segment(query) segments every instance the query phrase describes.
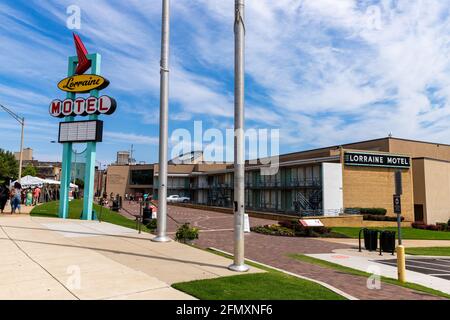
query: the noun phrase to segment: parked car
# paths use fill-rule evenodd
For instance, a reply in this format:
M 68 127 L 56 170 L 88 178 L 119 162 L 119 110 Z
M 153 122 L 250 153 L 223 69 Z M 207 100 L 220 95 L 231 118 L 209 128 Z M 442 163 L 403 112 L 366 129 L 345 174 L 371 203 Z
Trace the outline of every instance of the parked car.
M 190 199 L 191 198 L 177 195 L 172 195 L 167 198 L 168 203 L 169 202 L 174 202 L 178 203 L 183 202 L 181 203 L 186 203 L 190 201 Z

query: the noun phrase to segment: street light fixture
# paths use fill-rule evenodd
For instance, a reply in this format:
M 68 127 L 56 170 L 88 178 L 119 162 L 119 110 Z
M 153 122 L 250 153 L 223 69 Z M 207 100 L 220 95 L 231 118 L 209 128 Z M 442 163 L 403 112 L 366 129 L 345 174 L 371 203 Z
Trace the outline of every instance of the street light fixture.
M 20 148 L 19 167 L 19 175 L 18 180 L 20 184 L 21 182 L 22 172 L 23 152 L 24 131 L 25 120 L 24 116 L 23 118 L 6 107 L 0 104 L 0 107 L 18 122 L 21 126 L 21 139 Z

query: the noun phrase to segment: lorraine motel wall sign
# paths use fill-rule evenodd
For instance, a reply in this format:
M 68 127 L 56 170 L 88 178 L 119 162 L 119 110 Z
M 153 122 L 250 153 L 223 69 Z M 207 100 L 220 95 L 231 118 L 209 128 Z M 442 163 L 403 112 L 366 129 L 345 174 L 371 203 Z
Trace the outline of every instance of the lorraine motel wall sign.
M 382 154 L 369 153 L 353 152 L 345 152 L 344 157 L 344 161 L 345 165 L 366 166 L 388 167 L 403 168 L 410 168 L 410 157 L 405 156 Z

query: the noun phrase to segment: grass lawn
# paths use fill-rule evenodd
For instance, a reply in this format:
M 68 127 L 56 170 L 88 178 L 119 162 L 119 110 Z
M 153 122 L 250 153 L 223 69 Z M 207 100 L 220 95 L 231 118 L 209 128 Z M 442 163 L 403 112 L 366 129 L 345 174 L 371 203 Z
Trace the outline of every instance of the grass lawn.
M 371 274 L 355 269 L 343 266 L 330 262 L 315 258 L 300 254 L 292 254 L 288 256 L 294 259 L 328 268 L 334 269 L 338 271 L 354 275 L 368 278 Z M 391 284 L 430 294 L 443 297 L 450 299 L 450 295 L 440 291 L 436 290 L 420 285 L 412 283 L 402 283 L 395 279 L 381 276 L 381 280 L 382 282 Z
M 136 229 L 136 221 L 128 219 L 121 215 L 116 212 L 112 211 L 107 208 L 100 208 L 102 207 L 94 203 L 94 209 L 97 215 L 102 221 L 107 222 L 129 228 Z M 40 205 L 33 208 L 30 214 L 33 216 L 50 217 L 58 217 L 59 200 L 53 202 L 45 203 Z M 77 199 L 69 202 L 69 219 L 80 219 L 81 214 L 83 206 L 83 200 Z M 149 231 L 144 226 L 141 231 Z
M 402 228 L 402 238 L 405 239 L 430 240 L 450 240 L 450 232 L 425 230 L 412 228 Z M 332 227 L 332 231 L 343 234 L 351 238 L 358 238 L 358 235 L 361 228 L 355 227 Z M 392 231 L 396 231 L 396 237 L 397 235 L 397 227 L 387 227 L 385 228 L 368 228 L 370 229 L 387 230 Z
M 450 256 L 450 247 L 416 247 L 412 248 L 405 248 L 406 252 L 406 254 L 416 255 L 433 256 Z
M 173 283 L 172 287 L 203 300 L 345 300 L 347 299 L 322 286 L 313 282 L 295 277 L 251 262 L 246 261 L 246 264 L 266 271 L 265 273 L 251 274 L 244 274 L 213 279 L 199 280 L 174 284 Z M 231 256 L 211 250 L 207 251 L 229 258 Z

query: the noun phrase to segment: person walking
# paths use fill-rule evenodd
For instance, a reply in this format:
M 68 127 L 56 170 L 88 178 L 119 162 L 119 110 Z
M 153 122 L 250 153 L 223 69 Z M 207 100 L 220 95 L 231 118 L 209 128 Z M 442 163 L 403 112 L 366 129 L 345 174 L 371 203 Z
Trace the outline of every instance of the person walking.
M 14 185 L 12 192 L 11 205 L 12 209 L 11 214 L 14 214 L 17 209 L 20 215 L 21 201 L 22 187 L 20 183 L 19 182 L 15 182 Z
M 29 188 L 26 192 L 26 198 L 25 205 L 27 206 L 31 206 L 33 203 L 33 193 L 31 188 Z
M 9 198 L 10 194 L 9 189 L 6 184 L 7 183 L 2 183 L 4 184 L 0 185 L 0 213 L 4 213 L 5 206 Z
M 33 195 L 33 205 L 35 205 L 39 204 L 39 201 L 41 193 L 41 190 L 38 185 L 34 190 Z

